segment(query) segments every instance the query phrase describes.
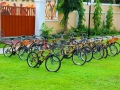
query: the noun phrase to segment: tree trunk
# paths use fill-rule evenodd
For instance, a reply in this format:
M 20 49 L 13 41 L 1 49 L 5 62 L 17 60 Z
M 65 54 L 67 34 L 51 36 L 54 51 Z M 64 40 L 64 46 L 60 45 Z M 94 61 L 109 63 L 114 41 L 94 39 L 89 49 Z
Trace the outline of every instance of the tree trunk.
M 66 36 L 67 32 L 67 25 L 68 19 L 67 19 L 64 26 L 64 33 Z
M 113 0 L 113 4 L 116 4 L 116 0 Z

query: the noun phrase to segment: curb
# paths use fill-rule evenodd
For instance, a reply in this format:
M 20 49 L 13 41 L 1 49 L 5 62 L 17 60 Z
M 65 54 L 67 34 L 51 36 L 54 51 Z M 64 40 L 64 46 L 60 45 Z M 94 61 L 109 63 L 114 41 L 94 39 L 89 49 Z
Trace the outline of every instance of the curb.
M 0 48 L 0 54 L 3 54 L 3 48 Z

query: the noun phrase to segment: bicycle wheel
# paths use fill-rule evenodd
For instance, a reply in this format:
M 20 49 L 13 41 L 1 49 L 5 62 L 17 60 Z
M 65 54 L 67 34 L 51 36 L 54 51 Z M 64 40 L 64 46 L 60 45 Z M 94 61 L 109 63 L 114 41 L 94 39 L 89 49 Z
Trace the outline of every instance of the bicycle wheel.
M 13 49 L 11 45 L 9 44 L 5 44 L 5 46 L 3 48 L 3 53 L 5 57 L 11 57 L 12 55 Z
M 108 52 L 108 56 L 115 56 L 118 52 L 118 51 L 117 47 L 113 44 L 109 44 L 107 47 Z
M 93 52 L 93 58 L 99 60 L 103 58 L 104 54 L 104 48 L 98 45 L 96 45 L 92 48 Z
M 72 56 L 72 52 L 74 52 L 74 47 L 73 46 L 69 46 L 65 45 L 64 51 L 65 53 L 64 57 L 68 59 L 70 59 Z
M 117 54 L 119 54 L 120 52 L 120 43 L 116 42 L 114 42 L 114 44 L 117 48 L 118 50 Z
M 27 62 L 28 66 L 34 68 L 38 65 L 39 59 L 39 58 L 36 52 L 30 52 L 27 57 Z
M 80 49 L 84 52 L 85 52 L 87 57 L 86 62 L 90 62 L 91 61 L 93 57 L 93 53 L 92 49 L 88 46 L 85 46 Z
M 100 45 L 100 48 L 101 46 L 104 50 L 104 53 L 103 58 L 107 58 L 108 54 L 108 51 L 106 45 L 105 46 L 102 42 Z
M 57 56 L 53 55 L 52 55 L 48 56 L 48 57 L 45 61 L 45 66 L 48 71 L 52 72 L 56 72 L 60 69 L 61 65 L 61 61 L 60 60 Z
M 29 48 L 25 47 L 21 47 L 18 52 L 18 55 L 21 60 L 26 60 L 28 55 L 30 51 L 29 52 Z
M 39 51 L 39 47 L 41 47 L 36 44 L 34 44 L 30 47 L 30 51 L 32 52 L 35 51 L 33 52 L 38 52 Z
M 87 57 L 85 52 L 79 50 L 75 50 L 73 53 L 72 58 L 73 63 L 76 65 L 77 65 L 81 66 L 85 64 L 86 62 Z
M 102 47 L 104 48 L 104 54 L 103 58 L 107 58 L 108 54 L 108 51 L 106 47 Z
M 63 46 L 60 45 L 62 44 L 55 44 L 54 46 L 53 44 L 52 53 L 56 56 L 58 56 L 61 61 L 63 60 L 64 50 L 63 51 Z

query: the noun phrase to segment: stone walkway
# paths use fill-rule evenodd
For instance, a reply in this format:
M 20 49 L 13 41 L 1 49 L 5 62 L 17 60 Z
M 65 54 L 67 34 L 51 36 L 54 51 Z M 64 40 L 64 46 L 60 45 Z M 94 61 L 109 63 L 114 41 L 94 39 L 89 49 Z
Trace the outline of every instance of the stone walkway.
M 3 48 L 0 48 L 0 54 L 3 54 Z

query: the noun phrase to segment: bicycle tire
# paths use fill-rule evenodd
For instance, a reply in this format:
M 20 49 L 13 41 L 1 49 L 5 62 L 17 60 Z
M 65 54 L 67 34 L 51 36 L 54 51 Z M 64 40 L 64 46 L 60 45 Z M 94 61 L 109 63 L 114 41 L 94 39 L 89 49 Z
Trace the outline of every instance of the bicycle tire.
M 60 60 L 57 56 L 53 55 L 50 55 L 50 57 L 49 55 L 45 61 L 45 66 L 48 71 L 52 72 L 56 72 L 60 69 L 61 65 L 61 61 Z
M 52 51 L 54 55 L 59 57 L 60 61 L 62 61 L 64 57 L 64 52 L 63 48 L 62 48 L 58 45 L 54 46 L 54 47 Z
M 87 57 L 86 62 L 90 62 L 91 61 L 93 57 L 93 53 L 92 49 L 88 46 L 85 46 L 80 49 L 84 52 L 85 52 Z
M 30 52 L 27 57 L 27 62 L 28 66 L 34 68 L 38 65 L 39 59 L 38 54 L 35 52 Z
M 108 51 L 106 47 L 102 47 L 104 48 L 104 53 L 103 58 L 107 58 L 108 54 Z
M 114 44 L 117 48 L 118 50 L 117 54 L 119 54 L 120 52 L 120 43 L 116 42 L 114 42 Z
M 72 55 L 72 60 L 75 65 L 81 66 L 85 64 L 86 63 L 86 59 L 87 59 L 86 53 L 81 50 L 75 50 Z
M 25 47 L 21 47 L 18 52 L 18 57 L 19 55 L 20 60 L 26 60 L 28 55 L 30 51 L 29 48 Z
M 72 56 L 73 51 L 74 53 L 74 48 L 71 46 L 67 46 L 66 44 L 65 48 L 67 56 L 67 59 L 70 59 Z
M 114 56 L 118 53 L 118 49 L 117 48 L 114 44 L 115 43 L 112 43 L 108 45 L 107 48 L 108 52 L 108 56 Z
M 107 58 L 108 54 L 108 51 L 106 45 L 105 45 L 101 43 L 100 46 L 101 47 L 103 47 L 104 51 L 104 53 L 103 58 Z
M 30 51 L 33 52 L 38 52 L 39 50 L 40 45 L 39 47 L 36 43 L 34 44 L 30 47 Z
M 5 44 L 3 48 L 3 53 L 5 57 L 11 57 L 13 52 L 13 49 L 11 45 L 9 44 Z
M 98 45 L 94 45 L 92 49 L 93 51 L 93 58 L 99 60 L 103 58 L 104 54 L 104 48 Z

